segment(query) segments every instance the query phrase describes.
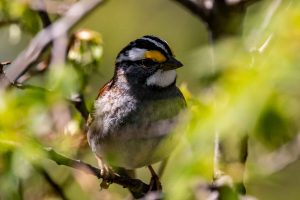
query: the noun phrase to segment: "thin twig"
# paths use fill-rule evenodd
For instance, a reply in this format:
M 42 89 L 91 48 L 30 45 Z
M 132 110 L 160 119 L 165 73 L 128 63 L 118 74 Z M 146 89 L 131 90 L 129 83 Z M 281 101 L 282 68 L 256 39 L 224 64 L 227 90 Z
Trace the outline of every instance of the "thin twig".
M 41 167 L 37 167 L 37 169 L 49 184 L 53 189 L 58 196 L 59 194 L 59 197 L 63 200 L 68 200 L 68 199 L 65 194 L 61 187 L 55 182 L 45 169 Z
M 51 91 L 46 89 L 42 87 L 32 85 L 28 84 L 15 83 L 14 85 L 13 83 L 13 86 L 19 89 L 29 89 L 38 90 L 44 92 L 51 92 Z
M 13 24 L 18 24 L 19 22 L 19 20 L 15 19 L 11 19 L 9 20 L 1 20 L 0 23 L 0 27 Z
M 47 12 L 43 10 L 39 10 L 38 13 L 40 17 L 44 28 L 47 28 L 50 24 L 51 26 L 51 21 L 49 16 Z
M 23 180 L 20 178 L 19 177 L 18 186 L 19 200 L 23 200 L 24 198 L 24 193 Z

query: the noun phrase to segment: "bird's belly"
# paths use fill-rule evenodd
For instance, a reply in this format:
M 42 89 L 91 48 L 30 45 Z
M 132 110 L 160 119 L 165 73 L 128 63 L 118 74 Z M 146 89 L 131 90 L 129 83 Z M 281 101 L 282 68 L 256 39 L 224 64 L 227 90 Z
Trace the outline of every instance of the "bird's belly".
M 110 165 L 114 166 L 123 167 L 127 169 L 131 169 L 149 165 L 155 163 L 164 159 L 168 157 L 174 148 L 178 144 L 180 134 L 172 131 L 174 127 L 174 120 L 161 120 L 161 121 L 149 124 L 145 127 L 130 127 L 122 128 L 122 131 L 115 133 L 109 137 L 102 138 L 100 142 L 96 147 L 97 151 Z
M 153 138 L 141 139 L 143 138 L 131 139 L 119 140 L 119 139 L 111 141 L 106 141 L 105 144 L 100 146 L 100 153 L 103 157 L 110 165 L 114 166 L 123 167 L 129 169 L 137 168 L 149 165 L 160 161 L 168 157 L 171 152 L 176 145 L 177 141 L 173 134 L 171 135 Z

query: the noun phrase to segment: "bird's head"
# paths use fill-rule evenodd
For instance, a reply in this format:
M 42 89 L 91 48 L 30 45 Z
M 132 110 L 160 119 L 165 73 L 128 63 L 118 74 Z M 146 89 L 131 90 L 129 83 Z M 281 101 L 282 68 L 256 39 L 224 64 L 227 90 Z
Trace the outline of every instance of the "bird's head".
M 175 59 L 174 55 L 166 41 L 154 36 L 150 36 L 146 35 L 129 43 L 126 47 L 121 50 L 116 59 L 116 70 L 115 77 L 122 73 L 127 78 L 139 84 L 144 84 L 148 86 L 155 86 L 163 88 L 175 84 L 176 78 L 176 73 L 175 69 L 183 66 L 181 62 Z

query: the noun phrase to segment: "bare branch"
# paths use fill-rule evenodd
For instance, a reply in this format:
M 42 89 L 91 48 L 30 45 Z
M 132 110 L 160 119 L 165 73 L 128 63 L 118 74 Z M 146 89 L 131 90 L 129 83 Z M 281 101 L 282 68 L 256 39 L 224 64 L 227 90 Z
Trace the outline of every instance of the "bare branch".
M 77 23 L 93 9 L 94 9 L 99 5 L 105 1 L 103 0 L 87 0 L 83 1 L 80 1 L 72 6 L 66 13 L 63 17 L 56 22 L 40 32 L 37 35 L 32 41 L 25 51 L 23 51 L 5 72 L 6 76 L 10 83 L 15 83 L 18 78 L 27 70 L 31 63 L 35 61 L 38 57 L 44 48 L 52 41 L 61 36 L 65 34 Z M 8 85 L 6 80 L 2 81 L 3 77 L 0 80 L 0 89 L 6 88 Z
M 103 179 L 108 182 L 110 183 L 114 183 L 120 185 L 125 188 L 127 188 L 132 192 L 134 193 L 136 198 L 140 198 L 145 196 L 149 190 L 149 185 L 145 184 L 145 183 L 138 179 L 132 179 L 126 176 L 122 176 L 113 172 L 109 178 L 106 178 L 102 176 L 100 171 L 99 169 L 79 160 L 74 160 L 66 157 L 60 154 L 59 154 L 52 149 L 45 149 L 45 151 L 50 159 L 57 163 L 59 165 L 63 165 L 77 169 L 91 175 L 95 176 L 99 179 Z
M 66 1 L 48 0 L 42 0 L 45 2 L 42 4 L 38 1 L 29 1 L 29 5 L 32 10 L 43 10 L 47 12 L 47 13 L 54 14 L 62 15 L 76 2 L 72 1 Z
M 55 66 L 59 67 L 65 63 L 67 52 L 68 42 L 68 38 L 66 34 L 64 34 L 62 35 L 53 41 L 53 47 L 51 51 L 51 58 L 50 65 L 51 67 L 55 67 Z

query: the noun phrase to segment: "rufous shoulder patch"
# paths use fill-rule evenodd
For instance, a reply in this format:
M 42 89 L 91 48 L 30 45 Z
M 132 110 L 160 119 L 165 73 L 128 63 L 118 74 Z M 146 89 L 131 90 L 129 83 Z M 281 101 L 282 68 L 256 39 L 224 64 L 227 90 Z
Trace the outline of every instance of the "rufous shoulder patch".
M 112 80 L 107 83 L 99 90 L 98 95 L 96 99 L 97 99 L 101 96 L 107 91 L 110 89 L 111 85 L 113 80 Z

